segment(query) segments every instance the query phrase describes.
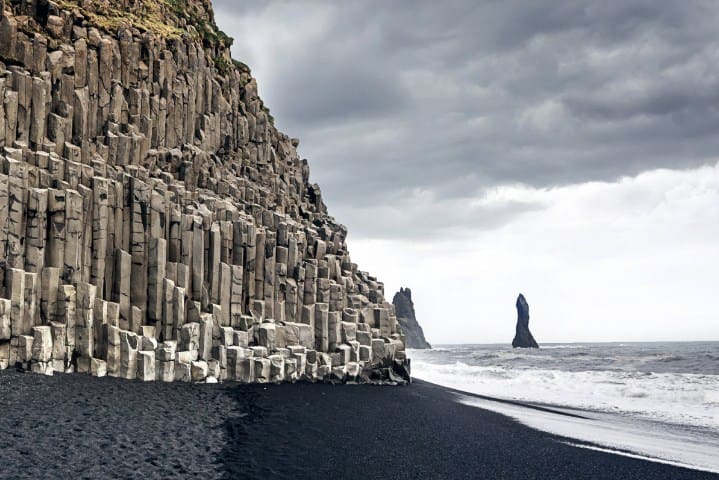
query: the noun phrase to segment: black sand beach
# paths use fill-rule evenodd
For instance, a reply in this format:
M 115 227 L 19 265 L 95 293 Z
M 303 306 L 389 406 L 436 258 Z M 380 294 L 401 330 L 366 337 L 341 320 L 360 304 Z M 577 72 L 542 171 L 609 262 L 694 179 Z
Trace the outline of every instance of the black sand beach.
M 602 479 L 711 479 L 717 475 L 568 446 L 555 436 L 530 429 L 500 415 L 455 402 L 453 392 L 420 380 L 408 387 L 339 386 L 302 384 L 290 385 L 196 385 L 129 382 L 110 378 L 98 379 L 80 375 L 35 376 L 7 370 L 0 373 L 0 478 L 229 478 L 373 478 Z

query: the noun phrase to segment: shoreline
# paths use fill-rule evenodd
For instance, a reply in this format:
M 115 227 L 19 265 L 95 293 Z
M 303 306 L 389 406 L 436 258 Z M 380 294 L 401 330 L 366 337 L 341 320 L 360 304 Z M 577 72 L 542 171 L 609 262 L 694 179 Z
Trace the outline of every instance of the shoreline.
M 405 387 L 382 387 L 367 385 L 284 384 L 244 385 L 233 383 L 210 385 L 143 383 L 109 378 L 99 379 L 81 375 L 59 375 L 48 377 L 5 371 L 0 374 L 0 430 L 7 433 L 0 440 L 4 463 L 0 478 L 56 478 L 63 475 L 91 479 L 106 476 L 143 479 L 154 478 L 396 478 L 627 479 L 663 478 L 684 479 L 719 479 L 719 475 L 568 445 L 569 439 L 529 428 L 504 415 L 458 402 L 453 390 L 420 380 Z
M 618 414 L 566 407 L 559 405 L 536 404 L 493 397 L 449 388 L 457 397 L 461 403 L 501 414 L 518 422 L 523 426 L 564 438 L 566 444 L 579 448 L 583 448 L 715 474 L 719 474 L 718 448 L 711 448 L 700 438 L 673 431 L 684 426 L 642 420 Z

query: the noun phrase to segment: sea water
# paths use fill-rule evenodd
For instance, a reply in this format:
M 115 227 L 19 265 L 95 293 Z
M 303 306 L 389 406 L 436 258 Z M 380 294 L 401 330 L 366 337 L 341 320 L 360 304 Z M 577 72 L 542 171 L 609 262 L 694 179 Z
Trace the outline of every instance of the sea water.
M 539 349 L 514 349 L 505 345 L 458 345 L 440 346 L 431 350 L 411 350 L 412 372 L 414 377 L 469 393 L 551 408 L 559 414 L 468 396 L 462 402 L 494 410 L 512 417 L 532 427 L 590 443 L 594 447 L 603 447 L 712 471 L 719 471 L 719 342 L 670 342 L 666 343 L 622 343 L 548 344 Z

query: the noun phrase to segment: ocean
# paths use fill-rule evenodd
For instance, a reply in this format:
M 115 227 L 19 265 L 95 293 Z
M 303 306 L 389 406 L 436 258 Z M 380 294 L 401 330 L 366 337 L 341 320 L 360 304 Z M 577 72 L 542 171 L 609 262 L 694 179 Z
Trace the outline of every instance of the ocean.
M 470 396 L 462 399 L 465 403 L 497 411 L 535 428 L 582 441 L 589 448 L 607 448 L 652 459 L 719 472 L 719 342 L 667 342 L 663 343 L 595 343 L 545 344 L 539 349 L 514 349 L 506 345 L 447 345 L 428 350 L 411 350 L 412 372 L 414 377 L 469 393 L 553 409 L 559 414 Z

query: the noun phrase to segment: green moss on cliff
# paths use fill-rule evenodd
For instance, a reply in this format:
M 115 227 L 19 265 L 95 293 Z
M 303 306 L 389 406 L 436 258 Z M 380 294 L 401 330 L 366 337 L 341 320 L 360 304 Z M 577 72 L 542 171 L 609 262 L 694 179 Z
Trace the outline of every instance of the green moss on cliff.
M 132 26 L 143 30 L 150 31 L 159 35 L 170 38 L 181 36 L 183 32 L 177 25 L 167 21 L 162 12 L 163 0 L 142 2 L 140 6 L 131 11 L 115 7 L 100 0 L 81 3 L 75 0 L 58 0 L 58 5 L 64 9 L 78 11 L 94 25 L 105 30 L 112 32 Z
M 270 109 L 266 106 L 265 107 L 264 102 L 262 105 L 262 109 L 265 113 L 270 123 L 273 125 L 275 124 L 275 120 L 274 116 L 270 113 Z
M 238 60 L 233 59 L 232 61 L 234 65 L 241 73 L 245 73 L 250 74 L 251 72 L 250 68 L 244 63 Z
M 224 57 L 216 57 L 214 60 L 215 67 L 219 73 L 223 75 L 230 72 L 232 68 L 232 63 Z
M 139 0 L 131 9 L 124 9 L 114 5 L 106 0 L 92 0 L 81 2 L 77 0 L 57 0 L 58 5 L 62 8 L 77 11 L 87 18 L 90 22 L 107 31 L 115 31 L 132 26 L 142 30 L 149 31 L 166 38 L 179 38 L 188 34 L 198 40 L 202 41 L 205 47 L 211 47 L 219 44 L 228 49 L 232 43 L 232 39 L 216 27 L 209 4 L 198 0 Z
M 233 42 L 232 38 L 217 28 L 210 2 L 206 0 L 136 0 L 132 7 L 123 8 L 118 1 L 113 4 L 113 0 L 56 0 L 60 8 L 80 14 L 91 24 L 105 31 L 114 33 L 123 28 L 133 27 L 143 31 L 148 31 L 167 39 L 177 39 L 187 36 L 201 43 L 204 48 L 211 49 L 214 66 L 218 74 L 226 75 L 235 70 L 244 73 L 250 74 L 250 69 L 244 63 L 230 59 L 227 53 Z

